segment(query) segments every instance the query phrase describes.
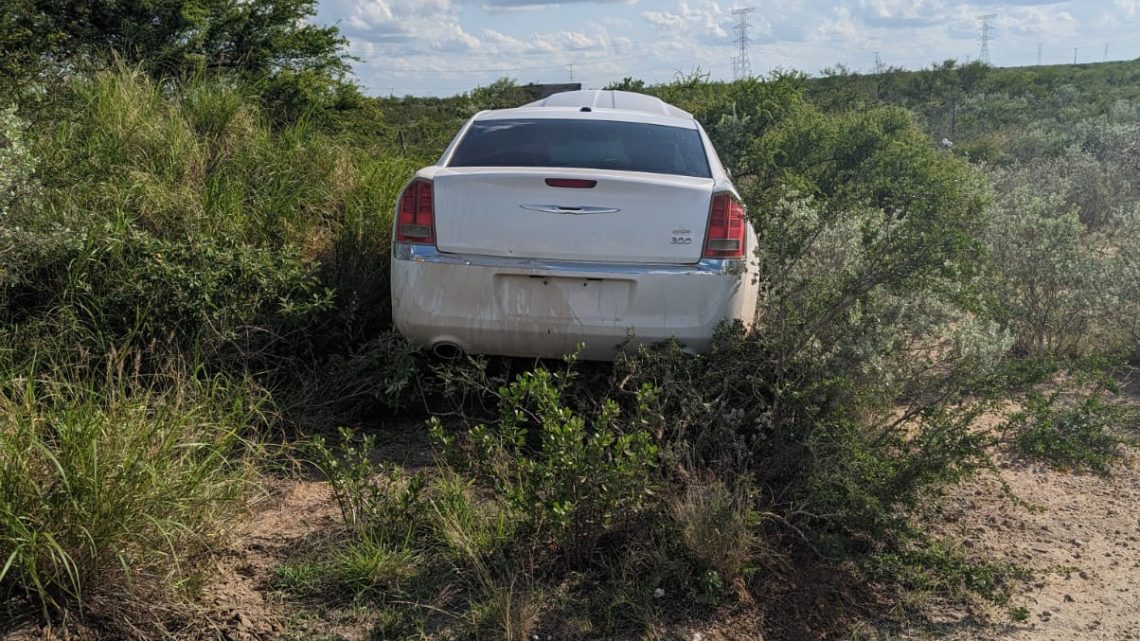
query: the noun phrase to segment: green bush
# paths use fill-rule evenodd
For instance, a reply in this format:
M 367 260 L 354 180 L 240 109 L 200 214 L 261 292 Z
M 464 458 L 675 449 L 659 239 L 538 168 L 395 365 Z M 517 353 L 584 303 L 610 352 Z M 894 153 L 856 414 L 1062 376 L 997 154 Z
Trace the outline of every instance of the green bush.
M 994 172 L 995 192 L 991 218 L 984 232 L 992 268 L 988 278 L 992 313 L 1014 336 L 1016 353 L 1066 357 L 1134 350 L 1137 345 L 1134 318 L 1140 306 L 1140 289 L 1136 285 L 1136 263 L 1133 252 L 1140 242 L 1140 219 L 1135 208 L 1118 210 L 1110 216 L 1100 218 L 1096 229 L 1085 225 L 1079 207 L 1071 203 L 1072 181 L 1045 165 L 1035 164 Z M 1037 183 L 1043 177 L 1048 184 Z
M 397 541 L 410 537 L 423 518 L 427 506 L 423 496 L 426 480 L 422 473 L 406 477 L 399 466 L 383 467 L 374 462 L 376 442 L 376 434 L 364 434 L 357 443 L 352 430 L 340 427 L 339 452 L 329 448 L 323 438 L 318 437 L 305 444 L 310 456 L 332 486 L 334 496 L 345 524 L 360 531 L 389 535 Z
M 567 406 L 565 399 L 569 375 L 540 369 L 519 375 L 514 381 L 499 390 L 499 418 L 495 423 L 479 424 L 457 438 L 447 434 L 438 418 L 433 418 L 432 431 L 437 440 L 476 480 L 487 485 L 508 507 L 527 521 L 531 534 L 540 538 L 549 536 L 574 563 L 590 558 L 601 535 L 618 525 L 629 521 L 651 494 L 657 451 L 649 432 L 639 425 L 655 392 L 649 385 L 637 391 L 636 414 L 623 418 L 617 402 L 605 398 L 594 415 L 585 418 Z
M 1110 473 L 1112 464 L 1123 456 L 1121 446 L 1127 442 L 1124 436 L 1128 427 L 1140 424 L 1140 414 L 1135 410 L 1112 400 L 1110 394 L 1117 391 L 1111 377 L 1099 372 L 1090 386 L 1073 385 L 1057 387 L 1048 393 L 1032 390 L 1025 397 L 1022 408 L 1011 416 L 1001 427 L 1004 439 L 1010 443 L 1015 454 L 1044 462 L 1056 467 L 1106 475 Z M 1077 377 L 1078 384 L 1086 375 Z
M 29 148 L 42 158 L 43 207 L 16 209 L 0 223 L 6 249 L 0 256 L 0 319 L 27 334 L 38 323 L 51 335 L 62 327 L 74 329 L 73 341 L 94 353 L 127 340 L 145 348 L 155 342 L 195 352 L 210 366 L 287 374 L 293 361 L 311 370 L 321 359 L 377 337 L 390 323 L 387 277 L 391 214 L 397 191 L 412 171 L 409 162 L 392 156 L 373 157 L 344 145 L 302 122 L 277 131 L 268 128 L 251 97 L 225 79 L 200 78 L 183 85 L 160 85 L 135 72 L 121 68 L 78 79 L 60 88 L 59 107 L 46 110 L 29 137 Z
M 15 200 L 28 198 L 34 187 L 32 176 L 35 165 L 35 161 L 27 144 L 26 124 L 17 116 L 15 107 L 0 107 L 0 223 L 3 223 Z
M 739 326 L 723 327 L 708 355 L 690 359 L 674 348 L 642 351 L 615 363 L 616 394 L 647 384 L 660 388 L 654 409 L 663 418 L 667 442 L 682 444 L 697 463 L 734 475 L 745 471 L 770 493 L 768 511 L 794 520 L 796 529 L 822 541 L 887 540 L 906 531 L 897 512 L 933 487 L 985 463 L 987 437 L 972 428 L 974 419 L 1004 395 L 1009 380 L 1002 361 L 1011 341 L 999 327 L 971 313 L 973 279 L 969 268 L 956 269 L 944 260 L 958 251 L 944 245 L 929 253 L 947 252 L 937 266 L 922 255 L 923 234 L 948 222 L 892 221 L 888 213 L 868 207 L 836 213 L 804 199 L 783 199 L 757 216 L 759 272 L 763 274 L 758 325 L 750 332 Z

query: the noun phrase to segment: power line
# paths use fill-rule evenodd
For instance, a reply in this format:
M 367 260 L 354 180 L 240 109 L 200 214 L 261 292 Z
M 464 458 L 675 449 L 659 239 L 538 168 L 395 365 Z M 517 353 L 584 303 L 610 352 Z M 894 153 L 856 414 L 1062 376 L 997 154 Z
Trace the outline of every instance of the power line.
M 980 41 L 981 39 L 981 45 L 979 57 L 979 61 L 986 64 L 990 64 L 989 43 L 992 32 L 992 22 L 997 16 L 997 14 L 985 14 L 977 17 L 981 22 L 980 28 L 981 32 Z
M 748 54 L 749 36 L 748 38 L 749 16 L 756 9 L 752 8 L 733 9 L 732 14 L 738 19 L 735 28 L 737 33 L 738 55 L 733 62 L 734 72 L 734 81 L 752 77 L 752 72 Z

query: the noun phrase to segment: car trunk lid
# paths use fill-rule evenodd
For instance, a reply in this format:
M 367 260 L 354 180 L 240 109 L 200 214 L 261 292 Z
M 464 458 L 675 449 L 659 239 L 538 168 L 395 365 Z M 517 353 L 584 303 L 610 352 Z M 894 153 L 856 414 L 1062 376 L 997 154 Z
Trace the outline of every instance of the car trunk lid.
M 443 252 L 556 260 L 643 263 L 694 263 L 700 260 L 714 182 L 708 178 L 621 171 L 532 168 L 471 168 L 444 168 L 434 176 L 435 219 L 438 249 Z

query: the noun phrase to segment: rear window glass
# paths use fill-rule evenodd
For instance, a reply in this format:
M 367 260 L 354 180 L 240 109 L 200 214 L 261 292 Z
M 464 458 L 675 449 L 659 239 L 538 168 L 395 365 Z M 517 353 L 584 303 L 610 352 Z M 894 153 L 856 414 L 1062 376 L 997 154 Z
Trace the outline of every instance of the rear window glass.
M 698 130 L 650 124 L 600 120 L 570 119 L 506 119 L 475 122 L 456 148 L 449 165 L 455 167 L 562 167 L 623 170 L 710 178 L 711 173 Z

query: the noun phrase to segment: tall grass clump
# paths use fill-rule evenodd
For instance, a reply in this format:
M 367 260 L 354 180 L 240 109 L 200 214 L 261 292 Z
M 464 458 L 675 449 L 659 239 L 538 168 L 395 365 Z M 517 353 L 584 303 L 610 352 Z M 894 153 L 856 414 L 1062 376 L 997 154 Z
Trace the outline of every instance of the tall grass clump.
M 100 374 L 49 358 L 23 364 L 6 357 L 0 365 L 0 560 L 0 596 L 28 599 L 49 616 L 84 609 L 99 597 L 109 597 L 112 610 L 146 601 L 155 604 L 188 596 L 184 588 L 196 574 L 201 553 L 216 547 L 258 482 L 253 460 L 257 447 L 247 437 L 259 417 L 259 404 L 241 382 L 222 377 L 203 377 L 173 368 L 150 374 L 139 371 L 139 354 L 125 351 L 107 360 Z
M 0 298 L 0 320 L 27 328 L 41 323 L 50 336 L 67 327 L 71 341 L 97 353 L 130 337 L 144 348 L 151 342 L 173 343 L 214 369 L 257 371 L 298 369 L 377 335 L 388 326 L 387 260 L 390 218 L 396 193 L 412 169 L 404 159 L 387 155 L 367 155 L 303 121 L 272 127 L 243 87 L 223 78 L 198 78 L 182 83 L 157 83 L 140 73 L 121 67 L 71 81 L 29 134 L 28 147 L 39 160 L 43 191 L 42 206 L 15 208 L 3 225 L 17 247 L 0 258 L 5 279 Z

